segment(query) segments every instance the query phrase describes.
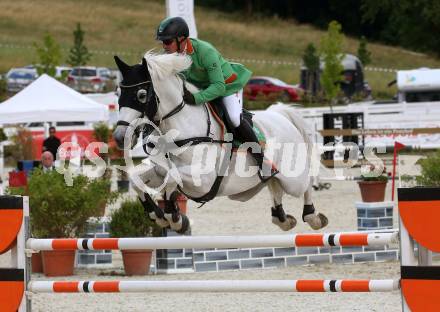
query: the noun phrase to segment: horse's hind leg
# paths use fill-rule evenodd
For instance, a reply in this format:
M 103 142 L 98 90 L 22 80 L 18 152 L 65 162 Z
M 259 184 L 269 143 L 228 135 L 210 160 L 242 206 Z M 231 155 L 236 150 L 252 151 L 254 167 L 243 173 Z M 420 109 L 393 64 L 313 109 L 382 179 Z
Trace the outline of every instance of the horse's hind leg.
M 303 221 L 308 223 L 311 228 L 315 230 L 321 229 L 321 228 L 325 227 L 328 223 L 328 219 L 324 214 L 320 213 L 316 214 L 315 212 L 315 208 L 312 201 L 311 192 L 311 183 L 304 194 L 304 205 L 302 217 Z
M 295 227 L 297 223 L 296 219 L 293 216 L 286 214 L 282 206 L 282 198 L 284 194 L 284 191 L 279 183 L 277 179 L 272 179 L 268 181 L 269 192 L 270 191 L 274 205 L 271 209 L 272 213 L 272 223 L 277 224 L 283 231 L 288 231 Z

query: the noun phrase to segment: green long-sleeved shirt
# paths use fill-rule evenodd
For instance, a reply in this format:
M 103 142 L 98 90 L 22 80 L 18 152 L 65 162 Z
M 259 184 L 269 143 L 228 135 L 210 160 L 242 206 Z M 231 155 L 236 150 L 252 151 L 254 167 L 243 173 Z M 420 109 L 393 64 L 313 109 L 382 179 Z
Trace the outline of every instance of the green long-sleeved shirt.
M 183 72 L 186 79 L 200 89 L 198 93 L 194 94 L 196 104 L 201 104 L 212 100 L 216 98 L 230 95 L 244 88 L 253 73 L 241 64 L 228 62 L 221 55 L 212 45 L 207 42 L 197 39 L 189 38 L 187 42 L 186 52 L 191 58 L 193 63 L 189 69 Z

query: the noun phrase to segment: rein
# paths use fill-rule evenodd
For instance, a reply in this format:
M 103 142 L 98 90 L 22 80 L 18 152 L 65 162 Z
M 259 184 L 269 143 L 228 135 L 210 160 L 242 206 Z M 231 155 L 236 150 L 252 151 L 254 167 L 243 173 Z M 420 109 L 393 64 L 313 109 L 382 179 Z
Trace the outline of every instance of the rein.
M 204 143 L 220 144 L 229 143 L 233 141 L 218 140 L 210 137 L 212 124 L 207 104 L 205 102 L 204 106 L 207 116 L 207 129 L 206 136 L 202 137 L 195 137 L 178 140 L 173 142 L 177 147 L 188 146 L 193 146 Z M 224 176 L 223 174 L 217 176 L 209 192 L 200 197 L 192 197 L 185 193 L 180 186 L 177 187 L 182 194 L 192 200 L 202 204 L 200 207 L 214 198 L 217 194 Z M 158 128 L 162 121 L 170 118 L 176 115 L 183 110 L 185 103 L 182 98 L 182 102 L 159 120 L 153 122 Z M 150 83 L 152 81 L 145 81 L 131 85 L 126 85 L 120 84 L 120 88 L 131 88 Z M 118 119 L 117 126 L 131 126 L 129 122 Z M 153 89 L 154 95 L 156 98 L 156 105 L 159 106 L 160 102 Z M 148 143 L 142 145 L 144 150 L 148 155 L 146 147 Z M 147 115 L 145 110 L 142 113 L 143 116 Z M 168 151 L 165 157 L 169 158 Z M 232 152 L 228 157 L 232 158 Z M 136 135 L 140 135 L 138 131 Z
M 211 143 L 220 144 L 229 143 L 232 141 L 218 140 L 214 139 L 209 136 L 210 135 L 212 122 L 211 121 L 209 112 L 206 104 L 203 104 L 207 114 L 207 132 L 205 137 L 195 137 L 173 141 L 179 148 L 189 143 L 191 147 L 192 146 L 197 145 L 203 143 Z M 173 109 L 159 120 L 152 122 L 157 126 L 159 126 L 161 122 L 179 113 L 186 105 L 182 98 L 182 102 Z M 120 88 L 131 88 L 151 83 L 151 81 L 144 81 L 139 83 L 130 85 L 126 85 L 120 84 Z M 126 126 L 130 126 L 129 122 L 122 120 L 118 120 L 116 125 Z M 158 97 L 154 94 L 156 97 L 157 105 L 159 105 L 160 101 Z M 145 110 L 141 113 L 145 116 Z

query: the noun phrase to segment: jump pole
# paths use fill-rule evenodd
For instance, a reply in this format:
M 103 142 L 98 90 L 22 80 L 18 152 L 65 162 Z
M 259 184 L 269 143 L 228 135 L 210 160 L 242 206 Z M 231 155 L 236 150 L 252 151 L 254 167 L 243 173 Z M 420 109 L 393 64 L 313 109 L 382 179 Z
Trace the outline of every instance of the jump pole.
M 306 247 L 329 246 L 381 246 L 392 243 L 398 242 L 398 232 L 390 233 L 345 233 L 323 234 L 301 234 L 279 235 L 233 236 L 192 236 L 145 238 L 102 238 L 86 239 L 82 238 L 78 239 L 28 239 L 26 246 L 27 248 L 35 251 L 48 250 L 104 250 L 161 249 L 202 248 L 247 248 L 270 247 Z
M 34 244 L 44 244 L 43 250 L 62 249 L 101 248 L 110 249 L 102 239 L 95 245 L 94 239 L 30 240 L 23 227 L 29 228 L 28 219 L 28 198 L 7 198 L 0 203 L 0 215 L 1 231 L 0 252 L 6 252 L 16 239 L 17 243 L 12 253 L 16 268 L 3 270 L 0 275 L 0 287 L 5 290 L 2 296 L 1 304 L 16 308 L 10 311 L 30 311 L 30 301 L 25 299 L 33 292 L 150 292 L 154 291 L 195 292 L 346 292 L 390 291 L 401 288 L 403 311 L 440 311 L 440 303 L 438 299 L 438 289 L 440 289 L 440 266 L 431 266 L 429 259 L 431 251 L 440 252 L 440 245 L 437 222 L 440 218 L 440 188 L 415 188 L 413 189 L 399 189 L 399 205 L 401 245 L 401 280 L 287 280 L 275 281 L 271 280 L 207 281 L 40 281 L 31 281 L 28 273 L 30 249 L 26 248 Z M 374 233 L 351 233 L 337 233 L 333 234 L 297 234 L 291 237 L 290 243 L 294 246 L 363 246 L 372 243 L 368 235 Z M 116 239 L 109 242 L 120 248 L 134 249 L 139 247 L 129 247 L 133 240 L 126 241 Z M 413 252 L 414 240 L 419 243 L 419 254 L 417 259 Z M 245 240 L 251 240 L 250 246 L 258 246 L 251 242 L 260 236 L 247 236 Z M 220 238 L 219 247 L 233 242 Z M 374 239 L 381 240 L 394 239 L 394 235 L 389 237 L 378 236 Z M 213 248 L 213 237 L 209 237 L 209 247 Z M 270 241 L 271 246 L 282 243 Z M 395 233 L 375 233 L 391 235 Z M 234 237 L 235 241 L 242 239 Z M 155 248 L 169 248 L 163 246 Z M 184 244 L 194 243 L 188 241 Z
M 399 280 L 388 280 L 205 280 L 183 281 L 31 281 L 28 285 L 28 290 L 35 293 L 123 293 L 164 292 L 387 292 L 399 289 Z

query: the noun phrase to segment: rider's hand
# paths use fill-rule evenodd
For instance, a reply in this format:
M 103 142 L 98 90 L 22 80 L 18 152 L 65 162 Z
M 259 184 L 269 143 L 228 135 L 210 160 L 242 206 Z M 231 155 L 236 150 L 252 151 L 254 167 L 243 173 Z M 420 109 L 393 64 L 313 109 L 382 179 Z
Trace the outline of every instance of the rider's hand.
M 196 104 L 195 99 L 193 94 L 185 88 L 184 89 L 183 99 L 186 104 L 194 105 Z

